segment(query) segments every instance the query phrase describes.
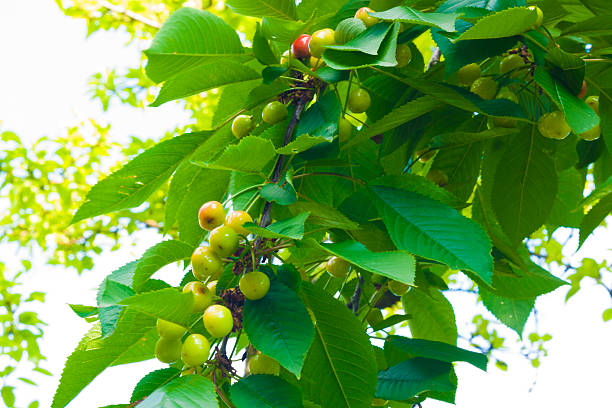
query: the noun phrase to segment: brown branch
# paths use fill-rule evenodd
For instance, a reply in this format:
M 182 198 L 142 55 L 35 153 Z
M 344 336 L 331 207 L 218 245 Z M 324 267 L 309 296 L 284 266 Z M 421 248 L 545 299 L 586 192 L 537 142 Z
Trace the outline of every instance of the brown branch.
M 124 7 L 119 6 L 111 3 L 107 1 L 102 1 L 98 2 L 100 6 L 118 14 L 123 15 L 133 20 L 154 28 L 159 29 L 161 26 L 161 24 L 153 20 L 138 14 Z
M 436 47 L 433 51 L 432 56 L 430 60 L 427 65 L 427 69 L 425 70 L 429 71 L 432 67 L 438 63 L 439 63 L 441 56 L 441 51 L 439 47 Z

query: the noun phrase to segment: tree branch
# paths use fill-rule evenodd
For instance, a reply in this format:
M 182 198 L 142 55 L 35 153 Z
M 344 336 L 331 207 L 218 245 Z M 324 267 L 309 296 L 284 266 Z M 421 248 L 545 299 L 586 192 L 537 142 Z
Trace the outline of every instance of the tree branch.
M 439 47 L 436 47 L 433 51 L 432 56 L 430 60 L 427 65 L 427 69 L 426 70 L 428 71 L 435 65 L 440 61 L 441 55 L 441 51 Z
M 162 25 L 156 21 L 152 20 L 148 18 L 133 12 L 126 8 L 119 6 L 113 4 L 107 1 L 103 0 L 99 2 L 101 7 L 103 7 L 111 11 L 125 16 L 133 20 L 154 28 L 159 29 Z

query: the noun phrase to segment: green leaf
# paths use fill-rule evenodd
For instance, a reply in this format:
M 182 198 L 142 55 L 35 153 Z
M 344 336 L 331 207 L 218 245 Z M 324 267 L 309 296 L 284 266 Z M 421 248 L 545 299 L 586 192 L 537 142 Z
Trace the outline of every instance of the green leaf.
M 349 240 L 338 243 L 330 244 L 321 244 L 322 247 L 331 254 L 338 256 L 363 269 L 410 285 L 414 284 L 415 270 L 415 261 L 413 256 L 403 251 L 383 252 L 372 252 L 359 242 Z
M 15 403 L 14 387 L 5 385 L 0 389 L 0 393 L 3 401 L 8 408 L 13 408 Z
M 244 378 L 232 385 L 230 391 L 233 403 L 239 408 L 301 408 L 303 405 L 300 390 L 295 386 L 276 376 L 270 375 L 252 375 Z
M 287 20 L 296 20 L 297 18 L 296 9 L 294 0 L 227 0 L 226 5 L 230 7 L 235 13 L 250 16 L 261 18 L 264 17 L 269 17 Z
M 141 402 L 137 405 L 140 408 L 218 408 L 217 395 L 214 385 L 210 380 L 198 375 L 187 375 L 173 380 L 155 391 Z
M 382 43 L 387 35 L 392 26 L 391 24 L 376 24 L 361 33 L 353 39 L 342 45 L 329 45 L 326 49 L 342 51 L 357 51 L 371 55 L 377 55 Z
M 253 233 L 264 238 L 285 238 L 302 240 L 304 233 L 304 224 L 310 213 L 305 212 L 291 218 L 275 222 L 264 229 L 253 223 L 247 223 L 243 225 L 244 228 Z
M 592 232 L 599 226 L 612 211 L 612 193 L 603 198 L 592 208 L 589 211 L 584 217 L 580 225 L 580 234 L 579 245 L 581 246 Z
M 421 357 L 448 362 L 454 362 L 461 361 L 469 363 L 486 372 L 488 360 L 486 354 L 479 353 L 452 346 L 446 343 L 434 341 L 396 336 L 388 336 L 385 342 L 385 353 L 393 353 L 396 362 L 398 358 L 407 359 L 415 357 Z
M 256 174 L 262 174 L 266 165 L 277 155 L 274 146 L 270 140 L 254 136 L 248 136 L 241 139 L 238 144 L 230 145 L 224 151 L 219 158 L 212 162 L 193 161 L 194 164 L 200 166 L 211 169 L 230 170 Z
M 378 185 L 392 187 L 421 194 L 422 195 L 457 209 L 464 208 L 467 204 L 448 191 L 440 187 L 434 183 L 421 176 L 414 174 L 408 173 L 400 176 L 382 176 L 369 183 L 372 185 Z
M 480 172 L 480 165 L 482 160 L 483 142 L 476 142 L 463 146 L 439 151 L 434 160 L 431 169 L 436 169 L 441 171 L 448 176 L 448 183 L 443 187 L 461 200 L 467 201 L 472 194 Z
M 354 230 L 359 228 L 358 224 L 350 220 L 339 211 L 332 207 L 318 203 L 312 202 L 299 201 L 289 206 L 290 211 L 294 214 L 299 214 L 305 212 L 310 212 L 309 223 L 326 227 L 343 229 L 348 230 Z
M 169 367 L 168 368 L 156 370 L 149 373 L 138 382 L 133 391 L 130 401 L 132 403 L 139 401 L 149 396 L 154 391 L 180 375 L 181 371 L 177 368 Z
M 304 305 L 293 291 L 283 284 L 276 280 L 272 280 L 269 292 L 261 299 L 256 301 L 246 300 L 244 305 L 243 318 L 244 328 L 253 346 L 265 354 L 277 360 L 280 364 L 299 378 L 308 349 L 312 341 L 314 333 L 311 320 Z
M 529 300 L 546 293 L 550 292 L 567 283 L 530 261 L 525 262 L 526 266 L 522 269 L 503 261 L 496 261 L 493 279 L 494 294 L 500 297 L 515 299 Z
M 225 60 L 229 58 L 245 60 L 244 51 L 239 37 L 235 30 L 220 18 L 208 12 L 190 8 L 181 8 L 172 14 L 155 36 L 150 48 L 144 51 L 149 60 L 146 69 L 146 74 L 154 81 L 158 83 L 171 78 L 178 74 L 208 62 Z
M 604 321 L 605 322 L 606 322 L 612 319 L 612 308 L 609 308 L 603 312 L 602 317 Z
M 98 308 L 94 306 L 90 306 L 73 304 L 69 304 L 69 306 L 79 317 L 83 318 L 92 316 L 98 313 Z
M 514 330 L 521 336 L 525 324 L 535 304 L 535 298 L 529 299 L 511 299 L 498 296 L 483 288 L 479 292 L 484 305 L 497 319 L 510 328 Z
M 432 148 L 441 149 L 465 147 L 477 142 L 490 140 L 490 139 L 507 136 L 518 132 L 518 129 L 504 128 L 495 127 L 493 128 L 478 132 L 465 132 L 463 131 L 451 132 L 440 134 L 434 137 L 429 144 Z
M 284 206 L 294 204 L 297 200 L 297 195 L 292 185 L 284 180 L 282 180 L 278 183 L 271 183 L 264 185 L 260 191 L 260 196 L 267 201 L 272 202 L 272 201 Z
M 276 149 L 277 153 L 287 155 L 296 154 L 307 150 L 313 147 L 322 143 L 330 142 L 331 140 L 324 136 L 311 136 L 307 134 L 303 134 L 298 136 L 295 140 L 280 148 Z
M 319 404 L 324 408 L 369 408 L 376 389 L 376 360 L 373 348 L 359 321 L 346 306 L 313 284 L 303 282 L 302 289 L 306 303 L 316 318 L 315 339 L 310 349 L 304 366 L 301 384 L 304 395 L 309 400 Z
M 594 190 L 586 197 L 580 202 L 580 207 L 592 206 L 593 205 L 600 200 L 605 197 L 612 193 L 612 175 L 606 181 L 598 185 L 596 189 Z
M 496 172 L 492 192 L 492 207 L 502 228 L 512 243 L 517 244 L 524 238 L 539 228 L 546 220 L 552 208 L 557 192 L 557 175 L 554 162 L 544 149 L 544 139 L 536 133 L 534 128 L 525 128 L 523 133 L 512 138 L 502 157 Z
M 557 194 L 550 214 L 545 224 L 553 231 L 559 226 L 578 228 L 583 215 L 582 208 L 579 207 L 580 202 L 583 198 L 585 179 L 584 175 L 573 167 L 571 167 L 563 171 L 558 171 L 558 183 Z
M 452 391 L 456 388 L 456 384 L 453 384 L 450 379 L 451 371 L 453 367 L 451 363 L 419 357 L 407 360 L 393 366 L 386 370 L 379 372 L 376 393 L 377 398 L 397 400 L 407 400 L 422 392 L 427 391 L 447 392 Z
M 377 331 L 382 330 L 408 320 L 412 318 L 412 315 L 402 314 L 394 314 L 376 323 L 372 327 L 373 331 Z
M 156 99 L 150 106 L 155 107 L 159 106 L 169 101 L 183 98 L 209 90 L 227 85 L 248 81 L 260 78 L 261 76 L 258 72 L 251 68 L 238 62 L 230 60 L 216 60 L 211 62 L 196 66 L 180 73 L 167 80 L 162 87 Z
M 492 14 L 486 16 L 477 21 L 474 25 L 458 37 L 456 41 L 467 40 L 484 39 L 510 37 L 529 31 L 534 28 L 537 18 L 537 13 L 533 10 L 526 8 L 511 8 Z
M 60 408 L 66 405 L 86 386 L 99 374 L 108 367 L 115 364 L 129 354 L 132 362 L 144 360 L 153 357 L 153 350 L 142 346 L 150 340 L 156 340 L 158 337 L 155 326 L 155 319 L 141 313 L 127 309 L 119 321 L 116 329 L 112 335 L 102 340 L 99 328 L 94 328 L 83 338 L 75 350 L 67 360 L 51 408 Z
M 193 296 L 189 293 L 183 293 L 175 288 L 168 288 L 159 290 L 141 293 L 124 299 L 119 302 L 122 305 L 128 306 L 152 316 L 186 326 L 188 326 L 193 306 Z
M 278 63 L 279 59 L 275 53 L 272 47 L 268 41 L 261 32 L 261 25 L 257 22 L 255 33 L 253 39 L 253 52 L 255 56 L 259 62 L 265 65 L 273 65 Z
M 425 114 L 443 105 L 443 103 L 431 96 L 427 95 L 408 102 L 401 106 L 394 109 L 375 123 L 370 125 L 346 142 L 342 148 L 346 149 L 354 145 L 369 139 L 373 136 L 384 133 Z
M 152 275 L 164 266 L 174 262 L 190 258 L 195 248 L 195 247 L 182 241 L 172 240 L 161 242 L 148 249 L 139 260 L 134 271 L 132 287 L 137 291 L 141 290 L 143 286 Z
M 86 201 L 79 209 L 70 223 L 74 223 L 95 216 L 139 206 L 168 179 L 180 162 L 209 136 L 209 132 L 200 132 L 178 136 L 160 143 L 136 157 L 119 170 L 113 173 L 108 177 L 94 185 L 87 195 Z
M 474 272 L 487 283 L 491 283 L 492 269 L 491 244 L 485 233 L 478 224 L 464 217 L 453 208 L 416 193 L 380 186 L 372 186 L 377 208 L 396 247 L 414 254 L 445 263 L 454 269 L 467 269 Z
M 457 342 L 457 330 L 454 312 L 452 306 L 443 294 L 437 290 L 428 290 L 413 288 L 402 297 L 402 303 L 405 312 L 411 314 L 412 318 L 409 321 L 410 330 L 413 337 L 429 340 L 444 342 L 455 346 Z
M 457 19 L 461 14 L 459 13 L 424 13 L 406 6 L 398 6 L 381 12 L 368 13 L 373 16 L 385 20 L 390 20 L 432 27 L 436 27 L 448 32 L 455 32 L 455 23 Z

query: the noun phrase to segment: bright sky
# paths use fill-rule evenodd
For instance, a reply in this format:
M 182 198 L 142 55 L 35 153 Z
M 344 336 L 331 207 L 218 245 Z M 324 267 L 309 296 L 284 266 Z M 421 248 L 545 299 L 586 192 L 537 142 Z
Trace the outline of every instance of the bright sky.
M 174 104 L 140 110 L 115 106 L 110 114 L 103 114 L 97 102 L 91 102 L 85 93 L 90 75 L 107 68 L 134 66 L 140 57 L 137 45 L 126 46 L 127 36 L 120 33 L 102 33 L 85 40 L 85 22 L 64 17 L 52 1 L 44 0 L 2 0 L 0 6 L 0 51 L 4 57 L 0 69 L 0 117 L 2 128 L 16 131 L 24 140 L 33 141 L 44 135 L 52 136 L 62 134 L 65 128 L 89 117 L 111 123 L 115 135 L 126 140 L 130 136 L 160 138 L 159 131 L 187 121 L 185 114 Z M 539 370 L 534 370 L 515 350 L 503 355 L 510 367 L 507 373 L 490 365 L 488 374 L 463 363 L 456 365 L 459 382 L 456 406 L 474 408 L 524 408 L 589 406 L 595 408 L 611 406 L 609 397 L 612 333 L 612 323 L 604 324 L 600 314 L 611 305 L 610 295 L 587 278 L 583 282 L 583 290 L 565 305 L 566 287 L 538 299 L 539 332 L 552 334 L 553 340 L 548 343 L 549 356 L 543 359 Z M 106 252 L 96 258 L 96 267 L 82 276 L 58 267 L 52 268 L 37 260 L 24 282 L 24 290 L 47 292 L 47 302 L 36 310 L 48 325 L 41 347 L 48 360 L 43 367 L 54 373 L 53 377 L 36 376 L 39 388 L 21 384 L 17 392 L 17 407 L 26 406 L 31 400 L 29 396 L 35 394 L 44 408 L 49 406 L 65 361 L 89 326 L 70 311 L 68 303 L 95 305 L 95 290 L 104 277 L 117 267 L 138 257 L 156 238 L 143 231 L 139 236 L 140 246 L 124 248 L 110 255 Z M 163 365 L 155 360 L 106 370 L 69 405 L 74 408 L 91 408 L 128 401 L 133 387 L 144 374 Z M 612 240 L 612 233 L 600 228 L 579 253 L 574 255 L 576 243 L 572 241 L 564 250 L 564 254 L 579 259 L 585 255 L 612 264 L 612 257 L 608 248 Z M 474 297 L 460 293 L 449 293 L 449 298 L 454 305 L 459 322 L 466 322 L 475 312 Z M 175 285 L 180 279 L 180 274 L 171 268 L 160 274 Z M 447 407 L 451 405 L 431 401 L 424 404 L 425 408 Z M 16 249 L 4 247 L 0 251 L 4 258 Z M 533 316 L 528 323 L 526 334 L 535 326 Z M 511 332 L 504 331 L 512 341 L 518 337 Z

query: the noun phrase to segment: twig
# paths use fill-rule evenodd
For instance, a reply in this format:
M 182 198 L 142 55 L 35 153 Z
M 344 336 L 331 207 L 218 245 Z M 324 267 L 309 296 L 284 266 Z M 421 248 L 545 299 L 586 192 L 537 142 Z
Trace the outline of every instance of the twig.
M 107 1 L 100 1 L 100 6 L 105 8 L 111 11 L 125 16 L 133 20 L 154 28 L 159 29 L 161 26 L 161 24 L 155 21 L 143 16 L 133 12 L 126 8 L 115 5 Z
M 360 299 L 361 293 L 361 289 L 363 282 L 363 277 L 359 274 L 359 279 L 354 292 L 347 306 L 352 310 L 354 314 L 357 314 L 359 309 Z
M 439 63 L 441 56 L 441 51 L 439 47 L 436 47 L 433 51 L 432 56 L 430 60 L 427 65 L 427 69 L 425 70 L 429 71 L 432 67 L 438 63 Z

